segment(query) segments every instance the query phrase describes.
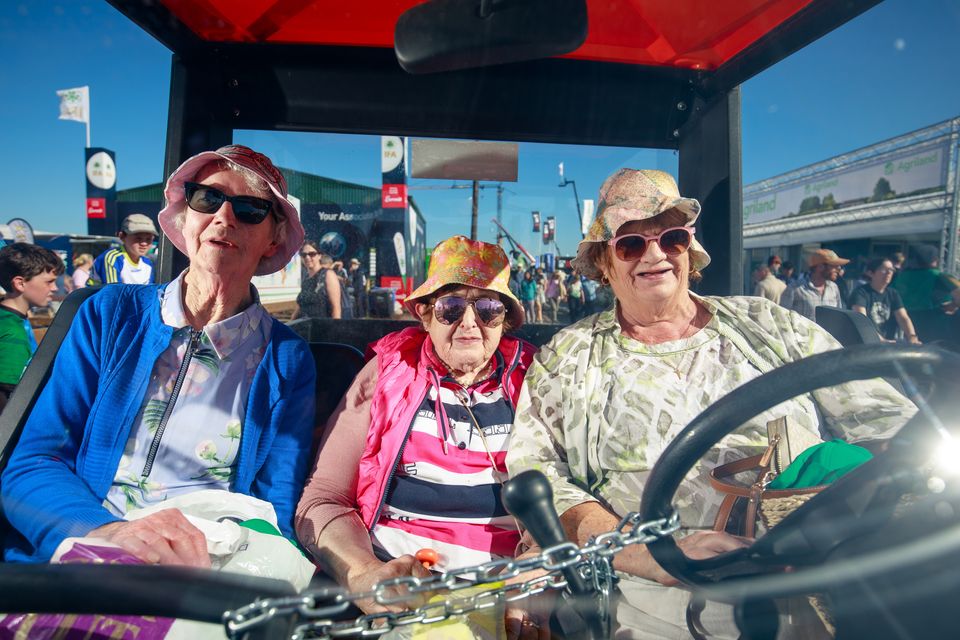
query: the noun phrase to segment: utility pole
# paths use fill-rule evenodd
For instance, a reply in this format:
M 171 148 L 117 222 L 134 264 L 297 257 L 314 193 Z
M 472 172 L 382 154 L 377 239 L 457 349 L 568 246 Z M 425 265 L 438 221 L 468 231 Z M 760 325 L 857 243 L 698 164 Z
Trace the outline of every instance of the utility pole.
M 583 239 L 585 235 L 582 228 L 582 215 L 579 198 L 574 180 L 567 180 L 564 175 L 564 169 L 562 161 L 559 165 L 560 182 L 558 186 L 562 188 L 569 185 L 573 187 L 577 212 L 578 216 L 577 221 L 577 228 L 581 228 L 581 235 Z
M 496 221 L 500 223 L 502 229 L 502 207 L 503 191 L 514 193 L 503 187 L 502 182 L 495 185 L 485 185 L 481 184 L 477 181 L 471 181 L 471 185 L 465 185 L 455 184 L 447 186 L 435 185 L 412 185 L 407 188 L 411 190 L 425 190 L 472 189 L 472 198 L 471 239 L 476 239 L 477 235 L 479 200 L 479 190 L 493 188 L 497 188 L 497 216 Z M 498 230 L 497 242 L 499 243 L 501 239 L 504 235 Z
M 501 182 L 497 186 L 497 222 L 498 226 L 497 239 L 497 245 L 501 243 L 503 236 L 500 230 L 502 227 L 502 205 L 503 187 Z
M 478 214 L 479 188 L 479 184 L 477 180 L 473 180 L 472 183 L 472 206 L 471 229 L 470 239 L 475 241 L 477 238 Z

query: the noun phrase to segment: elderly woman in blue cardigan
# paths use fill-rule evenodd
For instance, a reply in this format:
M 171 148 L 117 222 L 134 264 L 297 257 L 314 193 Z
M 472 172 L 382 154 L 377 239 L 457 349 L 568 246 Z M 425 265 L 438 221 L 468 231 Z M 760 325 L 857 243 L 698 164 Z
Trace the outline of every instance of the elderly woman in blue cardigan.
M 297 212 L 287 198 L 286 181 L 267 157 L 235 144 L 191 157 L 172 174 L 165 187 L 167 206 L 159 215 L 160 226 L 173 244 L 190 258 L 190 267 L 167 285 L 109 285 L 82 305 L 57 356 L 51 378 L 39 398 L 0 482 L 4 513 L 14 530 L 4 543 L 6 561 L 46 562 L 66 536 L 86 536 L 109 540 L 147 563 L 210 566 L 203 534 L 177 509 L 163 509 L 145 518 L 126 522 L 125 512 L 199 490 L 220 489 L 254 496 L 273 504 L 282 533 L 293 536 L 292 518 L 307 469 L 314 410 L 315 367 L 307 345 L 263 309 L 251 277 L 280 270 L 300 248 L 304 234 Z

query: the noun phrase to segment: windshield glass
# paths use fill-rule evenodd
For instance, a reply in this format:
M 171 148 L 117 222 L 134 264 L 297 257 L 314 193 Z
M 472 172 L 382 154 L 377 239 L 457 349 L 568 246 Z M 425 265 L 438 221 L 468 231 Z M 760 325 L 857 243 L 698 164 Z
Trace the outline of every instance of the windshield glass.
M 57 563 L 59 545 L 78 532 L 119 544 L 91 561 L 79 551 L 64 562 L 127 563 L 224 567 L 259 534 L 278 545 L 283 562 L 256 560 L 244 588 L 212 587 L 192 573 L 155 599 L 127 585 L 154 587 L 152 580 L 90 581 L 93 602 L 128 591 L 166 625 L 179 616 L 258 625 L 278 611 L 316 624 L 355 613 L 294 600 L 239 607 L 317 585 L 345 590 L 366 615 L 367 635 L 396 620 L 381 581 L 394 576 L 474 580 L 524 546 L 540 569 L 553 566 L 528 541 L 553 505 L 582 548 L 607 531 L 634 544 L 623 569 L 590 550 L 594 578 L 623 574 L 618 590 L 651 628 L 694 629 L 699 596 L 675 579 L 750 564 L 751 577 L 785 576 L 905 539 L 949 533 L 960 512 L 960 477 L 928 452 L 955 453 L 956 361 L 960 337 L 960 4 L 951 0 L 858 0 L 835 7 L 825 0 L 724 3 L 589 1 L 591 38 L 579 53 L 485 69 L 407 76 L 388 45 L 396 19 L 369 7 L 443 6 L 443 2 L 155 0 L 13 0 L 0 3 L 0 149 L 0 244 L 49 248 L 36 283 L 6 278 L 0 353 L 0 464 L 5 562 Z M 901 628 L 876 612 L 906 593 L 910 631 L 924 626 L 924 572 L 943 578 L 933 629 L 953 628 L 956 551 L 937 549 L 884 592 L 831 579 L 822 596 L 845 604 L 838 637 L 858 637 L 856 624 Z M 599 212 L 601 184 L 614 175 L 630 214 L 604 227 L 577 270 L 571 262 Z M 162 527 L 163 556 L 131 533 L 130 512 L 157 524 L 170 500 L 208 522 Z M 221 145 L 245 145 L 269 157 L 281 176 L 249 150 L 232 150 L 240 163 L 201 167 L 164 190 L 181 161 Z M 784 516 L 757 511 L 759 502 L 782 498 L 812 536 L 762 544 Z M 496 596 L 496 621 L 543 637 L 554 601 L 535 619 Z M 525 492 L 545 499 L 511 508 L 501 498 L 526 470 L 543 470 L 545 479 Z M 769 483 L 818 446 L 817 473 L 797 472 L 783 496 Z M 676 543 L 707 563 L 677 568 L 646 549 Z M 836 514 L 869 502 L 896 531 L 856 514 L 856 537 Z M 865 470 L 834 502 L 817 501 L 837 477 Z M 338 32 L 314 47 L 298 15 Z M 8 616 L 0 605 L 0 630 L 27 632 L 35 618 Z M 312 489 L 324 493 L 319 511 L 300 512 Z M 433 271 L 448 279 L 415 299 Z M 454 277 L 467 272 L 491 286 L 469 286 Z M 532 583 L 479 588 L 533 591 Z M 215 493 L 211 505 L 190 503 L 200 493 Z M 395 609 L 421 605 L 408 593 Z M 531 2 L 480 3 L 511 9 Z

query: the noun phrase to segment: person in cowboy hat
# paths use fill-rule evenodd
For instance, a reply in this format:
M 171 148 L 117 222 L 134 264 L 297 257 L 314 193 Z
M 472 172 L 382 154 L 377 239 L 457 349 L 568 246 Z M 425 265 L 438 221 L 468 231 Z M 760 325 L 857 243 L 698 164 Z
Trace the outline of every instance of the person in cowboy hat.
M 512 556 L 520 536 L 518 526 L 501 505 L 500 492 L 506 473 L 504 459 L 521 383 L 534 352 L 533 346 L 506 333 L 524 323 L 524 310 L 509 288 L 510 267 L 507 257 L 499 246 L 456 236 L 435 246 L 426 280 L 404 303 L 421 324 L 389 334 L 371 345 L 368 365 L 360 372 L 327 425 L 314 468 L 297 509 L 298 538 L 331 577 L 351 591 L 367 591 L 379 581 L 402 575 L 428 575 L 414 554 L 425 546 L 439 553 L 434 569 L 448 570 Z M 507 627 L 512 637 L 539 623 L 527 612 L 509 609 Z M 356 604 L 367 613 L 404 609 L 363 600 Z
M 779 304 L 815 321 L 815 311 L 817 306 L 843 307 L 842 295 L 836 282 L 840 275 L 842 267 L 850 262 L 848 259 L 840 258 L 834 251 L 826 249 L 816 249 L 808 257 L 809 274 L 807 278 L 794 284 L 784 291 Z
M 314 409 L 315 366 L 308 346 L 283 324 L 272 319 L 260 303 L 251 277 L 279 271 L 299 249 L 304 235 L 296 210 L 287 198 L 287 182 L 267 157 L 243 146 L 232 145 L 191 157 L 170 176 L 165 189 L 167 205 L 159 214 L 160 226 L 171 242 L 191 260 L 188 268 L 168 284 L 107 286 L 83 304 L 55 360 L 51 380 L 40 395 L 2 478 L 3 512 L 17 533 L 6 540 L 6 561 L 45 562 L 67 536 L 84 536 L 108 540 L 147 563 L 211 566 L 204 536 L 178 509 L 165 509 L 139 520 L 124 521 L 125 512 L 203 489 L 220 489 L 253 496 L 273 504 L 281 533 L 293 537 L 293 512 L 308 467 Z
M 700 203 L 681 196 L 672 177 L 662 171 L 622 169 L 607 179 L 600 190 L 596 217 L 572 264 L 587 277 L 610 284 L 616 304 L 559 331 L 536 355 L 521 393 L 507 458 L 510 476 L 534 467 L 547 475 L 561 521 L 575 543 L 582 545 L 596 535 L 614 529 L 625 514 L 636 509 L 647 476 L 665 446 L 697 415 L 740 385 L 781 364 L 841 346 L 823 329 L 764 298 L 698 296 L 688 286 L 711 261 L 695 234 Z M 774 418 L 789 415 L 799 427 L 818 437 L 821 414 L 828 428 L 849 440 L 887 437 L 912 414 L 913 406 L 882 381 L 868 381 L 819 390 L 811 395 L 800 396 L 756 417 L 721 442 L 700 464 L 713 467 L 722 456 L 745 457 L 767 446 L 766 423 Z M 669 587 L 677 581 L 654 561 L 644 546 L 634 545 L 615 555 L 613 567 L 623 573 L 613 613 L 615 637 L 682 637 L 686 635 L 685 609 L 691 592 Z M 679 507 L 683 525 L 697 530 L 677 542 L 689 557 L 705 558 L 746 545 L 747 540 L 711 529 L 722 499 L 705 480 L 702 466 L 681 486 Z M 713 637 L 738 637 L 729 606 L 710 603 L 701 618 Z M 862 408 L 849 401 L 850 396 L 871 398 Z

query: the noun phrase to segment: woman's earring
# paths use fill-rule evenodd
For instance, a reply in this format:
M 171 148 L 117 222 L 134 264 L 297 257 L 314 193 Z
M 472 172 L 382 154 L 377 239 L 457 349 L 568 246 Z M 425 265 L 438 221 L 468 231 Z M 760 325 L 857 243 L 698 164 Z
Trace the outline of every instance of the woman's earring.
M 606 275 L 607 274 L 601 274 L 600 282 L 602 286 L 607 286 L 611 283 Z

